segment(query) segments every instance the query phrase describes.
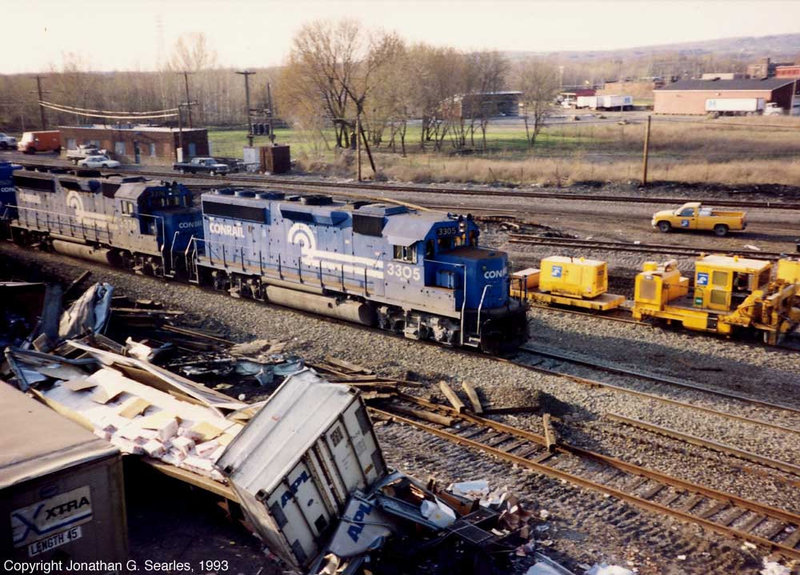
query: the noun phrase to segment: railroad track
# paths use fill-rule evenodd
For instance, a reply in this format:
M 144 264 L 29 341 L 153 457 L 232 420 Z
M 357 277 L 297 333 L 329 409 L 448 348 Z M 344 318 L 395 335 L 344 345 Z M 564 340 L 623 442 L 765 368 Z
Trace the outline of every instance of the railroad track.
M 777 259 L 787 254 L 787 252 L 776 252 L 760 251 L 754 252 L 734 251 L 712 247 L 679 246 L 667 244 L 647 244 L 598 240 L 588 240 L 573 238 L 557 238 L 530 234 L 510 233 L 508 242 L 514 244 L 577 248 L 590 250 L 636 252 L 677 255 L 695 257 L 705 254 L 720 253 L 731 255 L 741 255 L 745 253 L 754 257 Z
M 509 189 L 479 189 L 455 186 L 440 186 L 436 187 L 394 184 L 355 182 L 333 182 L 322 180 L 305 179 L 301 180 L 283 177 L 248 174 L 230 174 L 222 178 L 190 174 L 178 174 L 170 170 L 134 169 L 120 168 L 115 173 L 135 174 L 160 178 L 211 181 L 212 185 L 241 184 L 264 187 L 307 187 L 337 191 L 348 190 L 358 190 L 365 193 L 372 193 L 376 191 L 489 197 L 551 199 L 596 202 L 683 205 L 685 198 L 626 196 L 563 192 L 551 192 Z M 694 201 L 725 207 L 796 210 L 800 210 L 800 202 L 711 199 L 698 198 Z M 57 160 L 51 160 L 44 163 L 23 161 L 19 162 L 23 166 L 33 169 L 61 168 L 67 170 L 76 168 L 64 164 Z
M 752 542 L 792 559 L 800 559 L 800 515 L 696 484 L 650 469 L 558 441 L 552 434 L 540 435 L 403 394 L 399 394 L 390 402 L 384 401 L 369 408 L 375 416 L 391 419 L 417 428 L 453 443 L 485 453 L 502 460 L 581 487 L 603 493 L 645 509 L 700 525 L 714 532 Z
M 780 411 L 794 415 L 800 415 L 800 408 L 788 404 L 769 402 L 750 396 L 730 391 L 717 389 L 683 379 L 644 372 L 640 370 L 628 369 L 580 356 L 573 353 L 535 347 L 531 345 L 524 345 L 519 348 L 520 353 L 515 360 L 496 358 L 500 361 L 507 361 L 525 369 L 566 378 L 574 382 L 591 387 L 603 388 L 637 396 L 644 397 L 686 408 L 714 414 L 730 419 L 767 427 L 789 433 L 800 433 L 798 429 L 777 425 L 768 421 L 757 420 L 738 415 L 705 408 L 694 403 L 687 403 L 627 388 L 601 381 L 572 375 L 563 371 L 541 366 L 542 358 L 546 358 L 588 367 L 598 371 L 621 375 L 673 387 L 738 401 L 748 405 Z M 523 360 L 520 355 L 528 354 L 534 363 Z

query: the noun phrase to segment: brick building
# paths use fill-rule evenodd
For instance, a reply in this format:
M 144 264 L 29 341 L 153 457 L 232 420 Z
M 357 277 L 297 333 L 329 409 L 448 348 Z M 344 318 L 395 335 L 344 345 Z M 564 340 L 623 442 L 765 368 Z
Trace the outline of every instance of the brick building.
M 126 125 L 120 126 L 60 126 L 62 150 L 76 149 L 78 145 L 92 143 L 107 150 L 111 157 L 125 164 L 165 165 L 177 160 L 177 151 L 183 142 L 183 159 L 189 159 L 196 156 L 206 156 L 210 154 L 207 129 L 179 129 L 170 127 Z
M 701 115 L 706 114 L 706 101 L 710 99 L 745 98 L 763 98 L 765 103 L 773 102 L 785 110 L 791 109 L 796 87 L 800 82 L 785 78 L 769 78 L 765 79 L 699 80 L 683 80 L 663 87 L 654 91 L 654 114 L 692 114 Z
M 791 78 L 800 79 L 800 65 L 784 65 L 780 66 L 777 66 L 775 72 L 775 78 Z

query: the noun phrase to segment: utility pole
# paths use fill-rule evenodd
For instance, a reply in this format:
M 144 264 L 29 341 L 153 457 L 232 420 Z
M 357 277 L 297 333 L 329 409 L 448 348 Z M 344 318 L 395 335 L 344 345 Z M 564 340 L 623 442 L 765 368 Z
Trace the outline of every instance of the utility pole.
M 253 133 L 251 116 L 250 109 L 249 76 L 256 73 L 244 69 L 244 71 L 237 71 L 236 74 L 243 75 L 245 80 L 245 88 L 246 106 L 248 129 L 248 144 L 251 148 L 253 145 Z
M 643 154 L 643 163 L 642 184 L 643 188 L 647 186 L 648 157 L 649 153 L 649 144 L 651 121 L 651 116 L 648 114 L 645 132 Z
M 180 156 L 176 149 L 176 162 L 184 162 L 183 143 L 183 138 L 182 115 L 182 111 L 181 113 L 182 105 L 178 103 L 178 120 L 179 138 L 179 142 Z
M 274 132 L 273 117 L 273 107 L 271 95 L 271 88 L 270 83 L 267 83 L 268 112 L 269 137 L 271 144 L 274 144 L 275 138 Z
M 355 135 L 356 139 L 357 155 L 357 181 L 360 182 L 362 181 L 362 173 L 361 150 L 361 141 L 360 132 L 361 128 L 360 123 L 360 111 L 358 111 L 356 119 L 356 131 Z
M 41 84 L 41 76 L 37 75 L 36 77 L 38 98 L 39 105 L 40 111 L 40 121 L 41 119 L 42 130 L 47 130 L 47 126 L 44 106 L 42 105 L 43 95 Z
M 192 102 L 190 97 L 189 88 L 188 77 L 189 71 L 184 71 L 182 72 L 184 79 L 185 89 L 185 93 L 187 105 L 188 117 L 188 128 L 191 129 L 193 128 L 192 115 L 191 108 Z

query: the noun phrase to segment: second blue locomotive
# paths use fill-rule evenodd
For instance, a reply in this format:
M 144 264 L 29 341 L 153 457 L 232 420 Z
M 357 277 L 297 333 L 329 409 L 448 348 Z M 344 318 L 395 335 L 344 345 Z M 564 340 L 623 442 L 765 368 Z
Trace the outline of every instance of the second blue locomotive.
M 282 193 L 227 189 L 202 195 L 203 239 L 196 239 L 197 280 L 242 297 L 258 299 L 403 333 L 406 337 L 493 351 L 523 341 L 526 330 L 526 308 L 510 297 L 507 254 L 478 247 L 479 230 L 473 219 L 376 203 L 343 203 L 326 196 L 286 196 Z

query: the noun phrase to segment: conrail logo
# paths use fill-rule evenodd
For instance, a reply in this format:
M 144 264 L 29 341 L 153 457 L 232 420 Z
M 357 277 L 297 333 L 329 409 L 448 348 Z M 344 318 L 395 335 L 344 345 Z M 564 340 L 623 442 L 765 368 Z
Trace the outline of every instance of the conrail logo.
M 506 277 L 508 273 L 507 268 L 503 267 L 502 269 L 498 270 L 490 270 L 483 273 L 485 279 L 497 279 Z
M 216 222 L 211 222 L 209 225 L 210 232 L 221 235 L 243 239 L 245 237 L 243 227 L 240 225 L 223 224 Z
M 203 226 L 201 221 L 184 221 L 186 222 L 181 222 L 178 224 L 178 228 L 181 229 L 189 229 Z

